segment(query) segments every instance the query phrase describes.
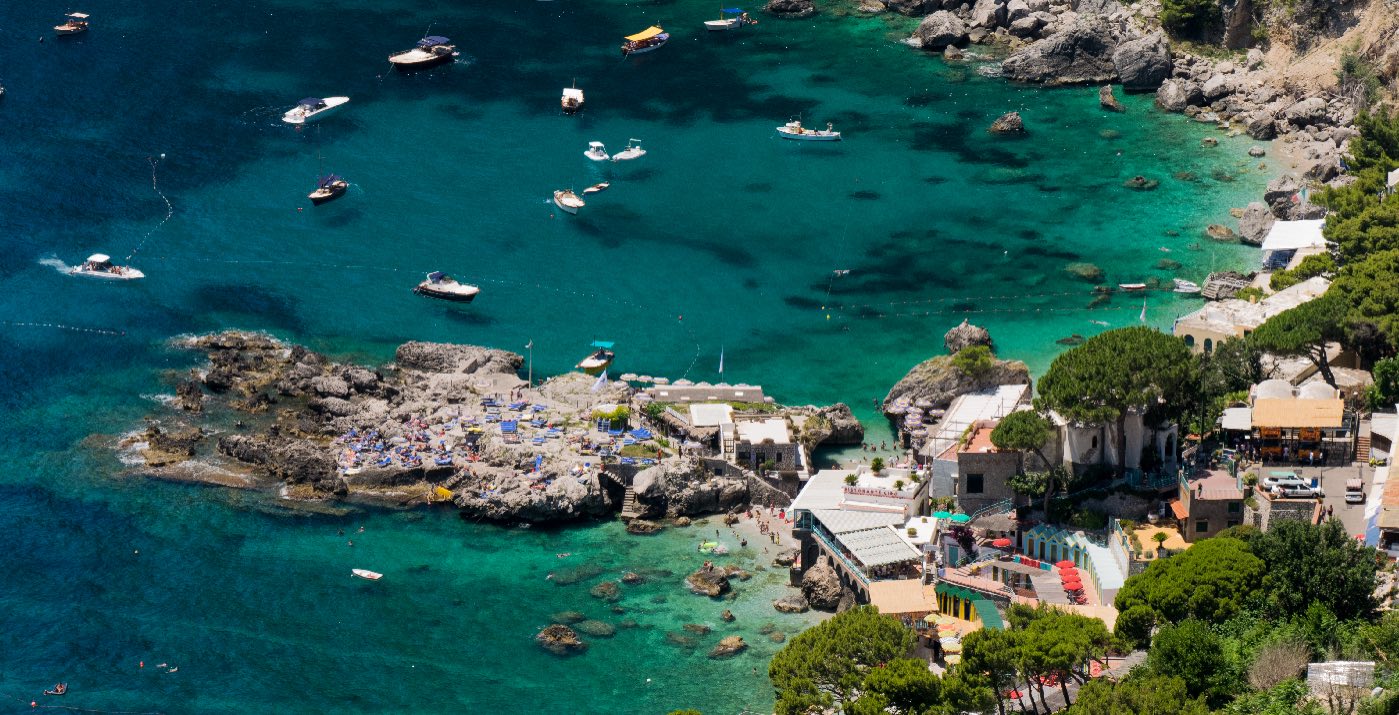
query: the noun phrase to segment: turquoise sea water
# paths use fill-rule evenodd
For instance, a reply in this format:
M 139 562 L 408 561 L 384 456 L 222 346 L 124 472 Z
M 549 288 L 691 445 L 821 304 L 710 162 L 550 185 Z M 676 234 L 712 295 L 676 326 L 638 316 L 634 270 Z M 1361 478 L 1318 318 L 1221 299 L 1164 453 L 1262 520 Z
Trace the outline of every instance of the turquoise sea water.
M 200 4 L 156 0 L 138 5 L 92 2 L 95 29 L 84 37 L 36 42 L 64 8 L 11 2 L 0 9 L 0 246 L 0 428 L 0 653 L 0 709 L 26 709 L 30 697 L 62 677 L 75 688 L 64 704 L 113 710 L 348 712 L 502 710 L 565 706 L 580 712 L 659 712 L 686 705 L 717 713 L 771 705 L 761 670 L 774 645 L 756 630 L 770 620 L 789 633 L 800 625 L 771 613 L 772 571 L 740 586 L 733 629 L 755 645 L 751 653 L 722 663 L 704 657 L 718 632 L 693 651 L 671 645 L 664 634 L 691 620 L 716 625 L 721 607 L 681 592 L 679 578 L 694 562 L 694 538 L 678 531 L 643 542 L 622 537 L 615 524 L 526 533 L 464 523 L 448 512 L 291 516 L 264 496 L 152 482 L 121 466 L 110 445 L 162 408 L 156 398 L 194 358 L 163 347 L 170 335 L 229 327 L 263 329 L 346 359 L 386 360 L 404 339 L 462 341 L 519 350 L 532 339 L 537 374 L 566 370 L 596 337 L 618 342 L 618 371 L 715 380 L 721 349 L 728 379 L 757 382 L 785 403 L 849 401 L 861 415 L 914 363 L 941 350 L 941 334 L 964 317 L 991 328 L 1002 353 L 1043 369 L 1064 337 L 1137 322 L 1139 297 L 1088 309 L 1091 286 L 1064 272 L 1070 262 L 1094 262 L 1110 284 L 1171 276 L 1156 263 L 1175 259 L 1188 279 L 1255 260 L 1252 250 L 1209 242 L 1202 230 L 1257 194 L 1267 179 L 1240 139 L 1201 149 L 1207 129 L 1152 109 L 1149 97 L 1126 97 L 1127 114 L 1101 111 L 1093 89 L 1044 91 L 978 75 L 979 63 L 951 66 L 897 43 L 915 24 L 904 18 L 843 16 L 837 7 L 802 22 L 765 18 L 749 32 L 710 36 L 699 27 L 715 8 L 690 0 L 639 3 L 493 0 L 450 9 L 398 0 L 337 4 L 332 11 L 287 0 Z M 641 624 L 564 661 L 537 650 L 529 639 L 551 612 L 571 608 Z M 456 65 L 404 77 L 383 60 L 432 26 L 464 49 Z M 98 251 L 132 259 L 150 278 L 130 286 L 69 279 L 54 269 Z M 441 269 L 482 285 L 484 294 L 468 308 L 425 301 L 409 293 L 423 272 Z M 626 594 L 616 615 L 586 594 L 591 583 L 648 564 L 677 572 Z M 348 94 L 352 104 L 316 129 L 297 132 L 277 119 L 299 97 Z M 832 146 L 776 140 L 772 128 L 799 114 L 812 126 L 832 120 L 848 139 Z M 621 60 L 618 38 L 658 21 L 675 35 L 658 53 Z M 322 162 L 354 183 L 345 199 L 313 209 L 305 197 Z M 650 153 L 632 163 L 594 164 L 581 155 L 590 139 L 618 149 L 635 136 Z M 551 190 L 612 181 L 577 217 L 553 210 Z M 580 586 L 554 587 L 543 575 L 573 558 L 598 562 L 606 571 Z M 1147 296 L 1147 321 L 1164 327 L 1191 302 L 1158 292 Z M 1011 108 L 1026 116 L 1028 139 L 991 138 L 984 127 Z M 582 116 L 560 116 L 557 96 L 575 78 L 589 100 Z M 390 575 L 373 587 L 344 575 L 355 565 Z M 1162 181 L 1151 193 L 1120 186 L 1137 173 Z M 352 550 L 335 532 L 366 525 Z

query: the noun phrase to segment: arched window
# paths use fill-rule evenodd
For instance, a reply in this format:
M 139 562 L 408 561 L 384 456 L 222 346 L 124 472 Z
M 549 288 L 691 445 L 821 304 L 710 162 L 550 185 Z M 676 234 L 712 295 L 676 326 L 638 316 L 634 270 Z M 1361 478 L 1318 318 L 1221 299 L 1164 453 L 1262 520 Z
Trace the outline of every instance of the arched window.
M 1187 334 L 1184 337 L 1184 341 L 1187 346 L 1193 349 L 1195 343 L 1195 339 L 1193 335 Z
M 1207 338 L 1203 342 L 1204 353 L 1207 354 L 1213 353 L 1212 352 L 1213 343 L 1211 339 Z

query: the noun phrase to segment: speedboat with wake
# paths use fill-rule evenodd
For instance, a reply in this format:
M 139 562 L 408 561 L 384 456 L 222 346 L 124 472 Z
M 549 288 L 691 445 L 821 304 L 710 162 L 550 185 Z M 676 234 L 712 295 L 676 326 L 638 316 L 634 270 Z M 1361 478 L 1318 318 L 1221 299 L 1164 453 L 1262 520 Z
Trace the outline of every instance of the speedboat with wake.
M 473 301 L 480 291 L 479 287 L 458 282 L 443 272 L 435 271 L 427 275 L 425 280 L 419 283 L 414 292 L 420 295 L 456 302 L 468 303 Z
M 300 100 L 296 106 L 284 113 L 282 120 L 288 124 L 300 125 L 321 119 L 344 105 L 350 101 L 348 97 L 340 96 L 322 98 L 307 98 Z
M 626 42 L 621 46 L 621 53 L 626 56 L 651 52 L 659 48 L 668 42 L 670 35 L 659 26 L 652 26 L 639 33 L 625 37 Z
M 69 270 L 69 275 L 99 278 L 109 280 L 133 280 L 144 278 L 145 274 L 139 270 L 128 266 L 113 265 L 110 257 L 104 254 L 93 254 L 82 264 Z
M 65 22 L 54 27 L 55 32 L 61 36 L 79 34 L 85 32 L 89 29 L 89 15 L 84 13 L 75 12 L 65 14 Z
M 612 162 L 633 160 L 644 156 L 647 152 L 641 147 L 639 139 L 631 138 L 628 142 L 627 147 L 611 157 Z
M 587 149 L 584 153 L 587 158 L 594 161 L 606 161 L 611 158 L 602 142 L 594 141 L 590 141 Z
M 389 56 L 388 61 L 397 69 L 405 71 L 430 67 L 449 62 L 459 54 L 448 37 L 429 35 L 418 41 L 416 47 Z
M 593 341 L 592 346 L 595 350 L 577 364 L 577 368 L 590 375 L 599 375 L 615 360 L 614 343 L 607 341 Z
M 814 130 L 803 127 L 800 120 L 793 120 L 776 129 L 780 136 L 786 139 L 810 141 L 841 141 L 841 133 L 833 130 L 833 123 L 828 123 L 826 130 Z
M 307 196 L 314 205 L 319 205 L 343 196 L 347 192 L 348 182 L 338 175 L 331 174 L 319 178 L 316 189 Z
M 585 202 L 573 191 L 571 190 L 557 190 L 553 192 L 553 201 L 558 208 L 570 214 L 577 214 L 578 210 L 585 206 Z

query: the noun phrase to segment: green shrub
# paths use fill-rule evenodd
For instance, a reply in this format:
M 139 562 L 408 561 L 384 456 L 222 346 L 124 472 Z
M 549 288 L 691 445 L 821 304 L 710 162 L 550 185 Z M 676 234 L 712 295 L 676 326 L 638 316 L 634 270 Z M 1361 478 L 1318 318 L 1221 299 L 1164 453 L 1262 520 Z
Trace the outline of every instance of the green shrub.
M 1163 6 L 1160 17 L 1163 26 L 1173 34 L 1183 37 L 1199 37 L 1203 31 L 1219 23 L 1221 14 L 1217 0 L 1163 0 Z
M 995 359 L 989 347 L 984 345 L 972 345 L 964 348 L 954 355 L 952 361 L 954 367 L 964 374 L 976 378 L 982 377 L 994 367 Z

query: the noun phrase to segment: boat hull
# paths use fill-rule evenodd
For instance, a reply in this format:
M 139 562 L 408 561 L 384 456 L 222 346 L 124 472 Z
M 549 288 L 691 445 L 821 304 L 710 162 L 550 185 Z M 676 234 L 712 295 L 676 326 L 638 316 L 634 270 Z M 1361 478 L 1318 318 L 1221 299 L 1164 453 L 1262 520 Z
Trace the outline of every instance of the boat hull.
M 710 31 L 726 31 L 738 28 L 741 22 L 735 18 L 731 20 L 713 20 L 704 22 L 705 28 Z
M 471 303 L 479 293 L 471 293 L 465 294 L 453 292 L 436 291 L 430 288 L 419 286 L 413 290 L 417 294 L 426 297 L 460 303 Z
M 810 131 L 798 134 L 783 127 L 777 129 L 779 136 L 785 139 L 800 141 L 841 141 L 841 136 L 839 132 Z
M 589 151 L 584 151 L 584 156 L 593 161 L 608 161 L 611 157 L 606 152 L 596 153 Z
M 127 268 L 120 274 L 116 274 L 103 271 L 89 271 L 76 268 L 70 271 L 70 275 L 106 280 L 125 281 L 141 279 L 145 277 L 145 273 L 133 268 Z
M 318 121 L 334 113 L 348 103 L 349 97 L 328 98 L 326 107 L 310 114 L 302 114 L 294 108 L 283 114 L 282 121 L 289 124 L 300 125 Z
M 571 214 L 576 215 L 578 211 L 585 203 L 580 199 L 575 196 L 571 197 L 574 201 L 569 201 L 569 197 L 565 196 L 562 192 L 556 192 L 553 197 L 554 204 L 561 210 Z
M 577 365 L 577 368 L 581 370 L 586 374 L 595 376 L 599 375 L 611 365 L 612 360 L 599 363 L 585 360 Z
M 380 580 L 383 576 L 382 574 L 364 569 L 352 569 L 352 575 L 365 580 L 374 581 Z
M 390 56 L 389 60 L 396 70 L 406 72 L 434 67 L 448 63 L 455 59 L 456 53 L 448 53 L 424 58 L 394 59 L 401 55 Z
M 561 108 L 563 113 L 567 115 L 574 115 L 582 109 L 582 103 L 565 99 L 561 101 Z
M 313 205 L 320 205 L 341 197 L 346 194 L 347 186 L 338 186 L 327 191 L 317 190 L 307 196 L 312 201 Z
M 667 35 L 664 39 L 660 39 L 656 42 L 640 46 L 621 45 L 621 52 L 623 56 L 648 53 L 659 49 L 668 43 L 669 38 Z

